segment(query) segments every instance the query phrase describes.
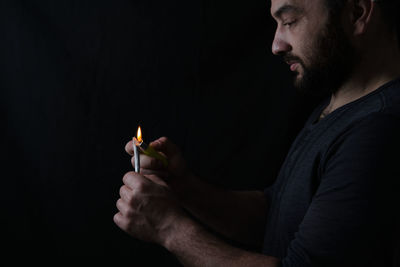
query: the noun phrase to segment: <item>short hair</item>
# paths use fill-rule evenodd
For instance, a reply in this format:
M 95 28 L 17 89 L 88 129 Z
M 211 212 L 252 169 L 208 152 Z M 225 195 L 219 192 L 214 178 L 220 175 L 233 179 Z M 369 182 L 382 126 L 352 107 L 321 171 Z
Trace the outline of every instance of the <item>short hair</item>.
M 381 8 L 384 19 L 384 21 L 391 31 L 397 34 L 398 41 L 400 41 L 400 16 L 398 16 L 400 9 L 400 0 L 370 0 L 377 4 Z M 348 0 L 325 0 L 326 7 L 327 7 L 331 15 L 335 15 L 340 14 Z

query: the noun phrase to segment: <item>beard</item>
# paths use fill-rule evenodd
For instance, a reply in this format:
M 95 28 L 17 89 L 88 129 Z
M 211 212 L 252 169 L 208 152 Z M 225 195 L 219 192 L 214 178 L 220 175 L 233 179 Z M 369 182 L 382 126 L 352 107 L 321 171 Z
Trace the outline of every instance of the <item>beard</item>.
M 357 60 L 355 50 L 345 33 L 343 29 L 340 25 L 340 21 L 330 18 L 328 22 L 313 42 L 309 46 L 305 48 L 306 53 L 303 59 L 288 53 L 284 57 L 285 61 L 295 61 L 299 63 L 302 73 L 295 72 L 296 77 L 294 83 L 295 87 L 302 93 L 309 94 L 316 96 L 325 96 L 336 92 L 349 78 L 352 74 Z

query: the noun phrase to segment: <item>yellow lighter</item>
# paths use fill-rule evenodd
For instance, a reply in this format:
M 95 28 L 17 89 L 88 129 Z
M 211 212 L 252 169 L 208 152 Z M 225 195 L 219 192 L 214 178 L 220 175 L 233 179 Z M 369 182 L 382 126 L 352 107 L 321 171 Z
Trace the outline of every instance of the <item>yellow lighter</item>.
M 145 143 L 142 138 L 142 135 L 140 126 L 139 125 L 137 132 L 137 138 L 135 137 L 133 137 L 134 145 L 135 146 L 139 147 L 142 153 L 148 156 L 161 160 L 164 165 L 164 166 L 168 166 L 168 162 L 166 157 L 155 150 L 150 146 Z

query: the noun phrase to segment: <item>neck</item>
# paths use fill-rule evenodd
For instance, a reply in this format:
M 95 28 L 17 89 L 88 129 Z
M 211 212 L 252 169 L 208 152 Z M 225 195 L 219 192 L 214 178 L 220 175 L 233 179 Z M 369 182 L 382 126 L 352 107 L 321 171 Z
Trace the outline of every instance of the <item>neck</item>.
M 396 43 L 390 42 L 394 45 L 388 45 L 384 42 L 381 42 L 379 46 L 377 46 L 372 50 L 364 52 L 359 64 L 356 66 L 356 70 L 353 74 L 331 97 L 330 103 L 321 116 L 322 117 L 330 113 L 340 107 L 356 100 L 372 92 L 381 86 L 390 81 L 400 77 L 400 52 Z

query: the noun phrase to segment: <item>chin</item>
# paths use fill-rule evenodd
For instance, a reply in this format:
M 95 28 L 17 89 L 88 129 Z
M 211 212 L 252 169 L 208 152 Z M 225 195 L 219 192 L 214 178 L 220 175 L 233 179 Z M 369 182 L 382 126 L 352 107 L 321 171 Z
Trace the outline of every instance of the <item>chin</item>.
M 295 87 L 301 87 L 301 84 L 303 84 L 303 75 L 302 75 L 298 73 L 295 75 L 294 82 Z

